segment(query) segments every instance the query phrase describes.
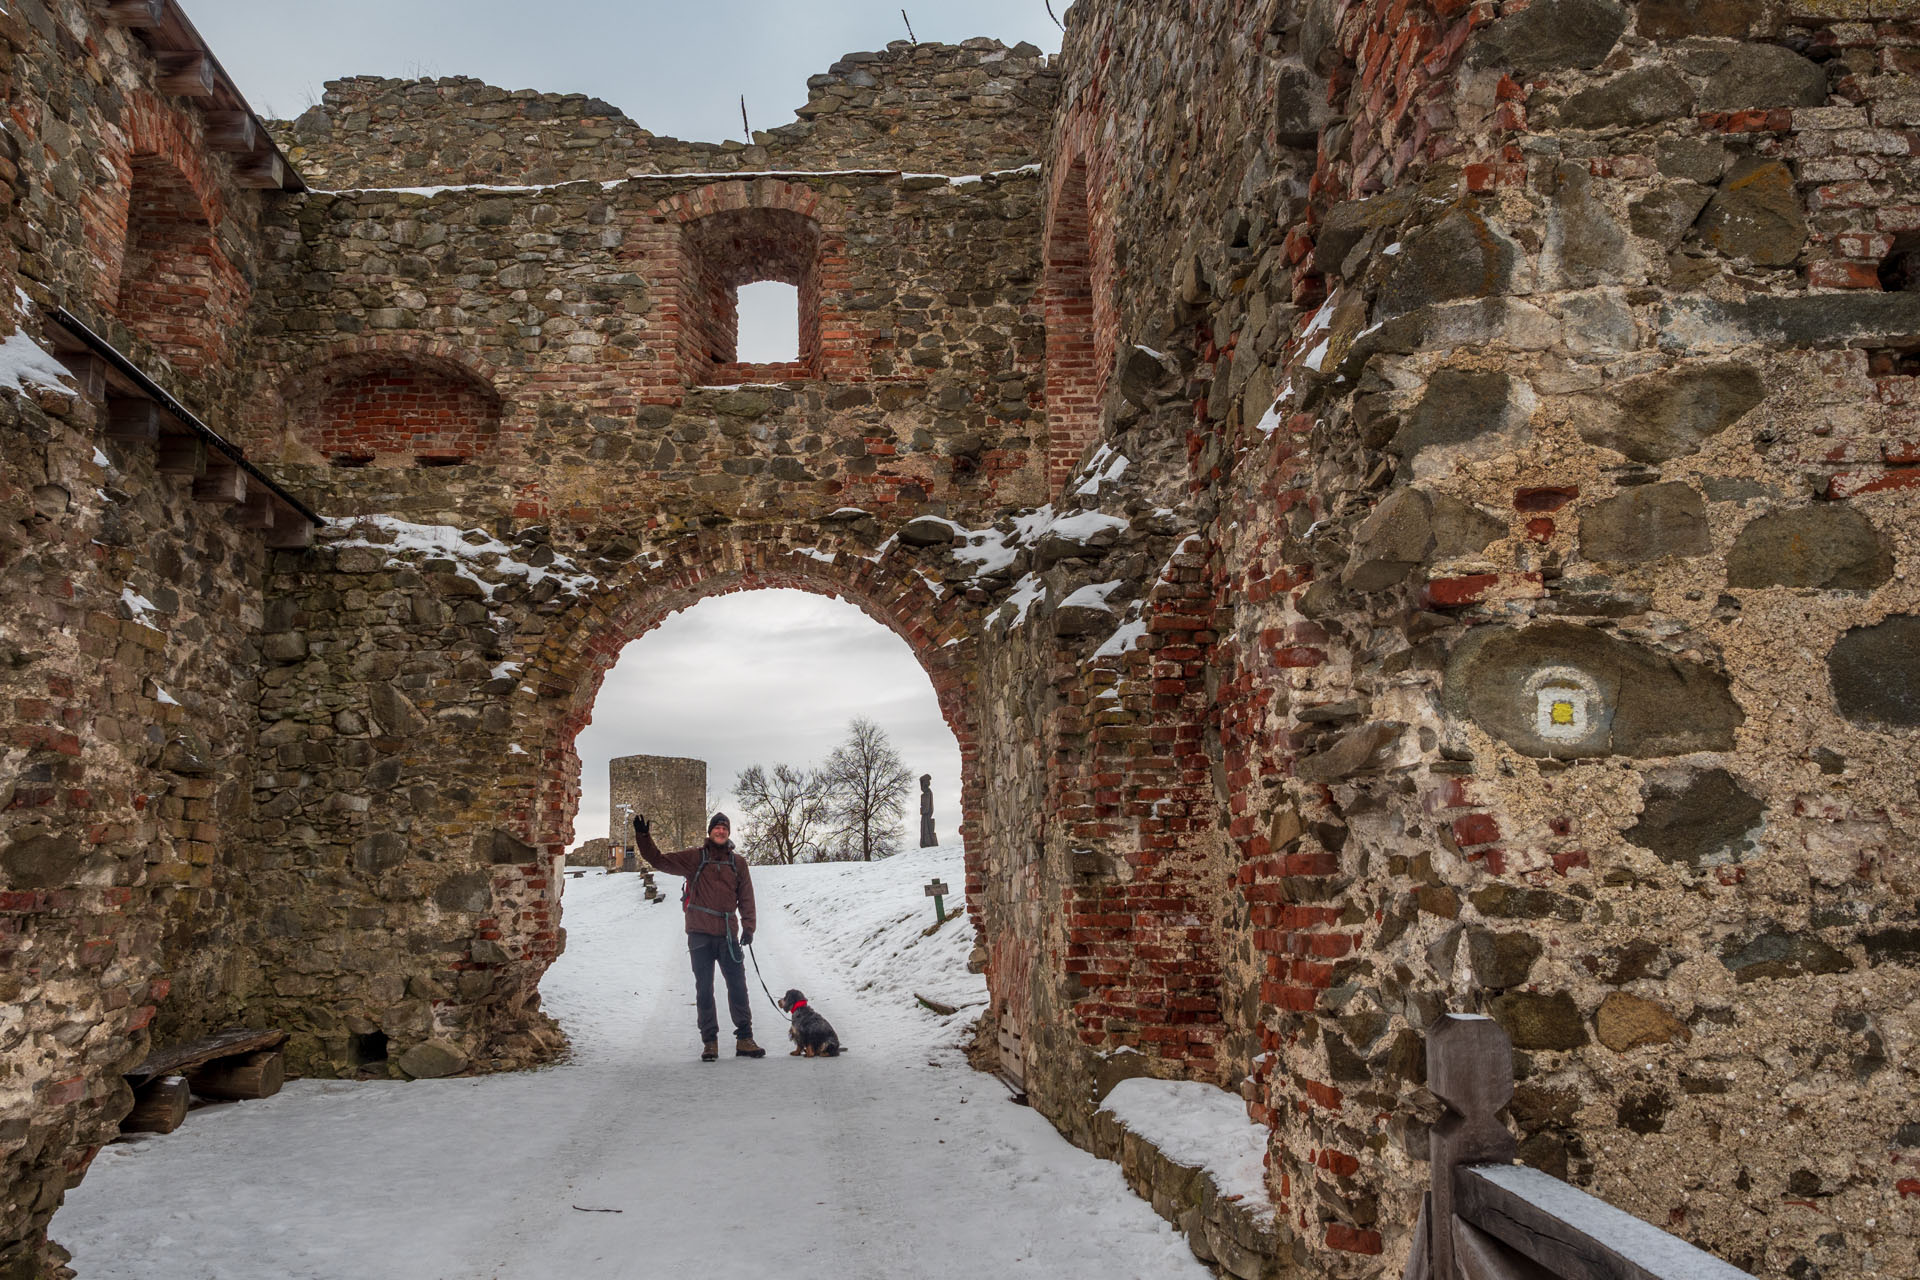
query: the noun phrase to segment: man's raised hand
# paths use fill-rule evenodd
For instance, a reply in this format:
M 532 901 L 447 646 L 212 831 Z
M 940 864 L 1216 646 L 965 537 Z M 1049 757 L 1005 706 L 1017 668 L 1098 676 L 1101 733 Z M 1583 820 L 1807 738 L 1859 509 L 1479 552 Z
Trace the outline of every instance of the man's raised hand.
M 650 836 L 650 823 L 644 814 L 634 813 L 632 817 L 632 825 L 636 836 Z

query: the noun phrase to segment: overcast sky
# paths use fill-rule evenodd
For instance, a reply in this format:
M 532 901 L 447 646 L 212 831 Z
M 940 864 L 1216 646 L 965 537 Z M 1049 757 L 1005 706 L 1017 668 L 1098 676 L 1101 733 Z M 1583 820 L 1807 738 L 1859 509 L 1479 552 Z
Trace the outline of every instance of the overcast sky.
M 706 141 L 742 139 L 739 98 L 744 94 L 750 121 L 757 130 L 788 123 L 806 99 L 805 81 L 850 51 L 877 50 L 908 35 L 898 0 L 545 0 L 324 0 L 179 0 L 257 113 L 291 118 L 320 99 L 325 81 L 353 75 L 474 76 L 502 88 L 581 93 L 602 98 L 656 134 Z M 906 12 L 920 41 L 953 43 L 982 34 L 1057 52 L 1060 34 L 1042 0 L 905 0 Z M 1064 0 L 1053 0 L 1054 12 L 1064 15 Z
M 741 138 L 740 95 L 756 130 L 786 124 L 807 98 L 805 81 L 850 51 L 876 50 L 907 36 L 899 0 L 674 0 L 546 0 L 325 0 L 179 0 L 257 113 L 291 118 L 320 100 L 326 80 L 366 74 L 400 77 L 468 75 L 505 88 L 588 94 L 608 101 L 654 134 L 707 141 Z M 848 719 L 862 714 L 882 725 L 913 772 L 934 774 L 939 832 L 947 840 L 957 835 L 959 756 L 926 676 L 903 641 L 847 603 L 793 591 L 769 591 L 712 598 L 673 618 L 629 648 L 607 679 L 578 747 L 584 771 L 577 841 L 604 834 L 609 758 L 640 753 L 698 757 L 708 762 L 709 805 L 740 814 L 730 786 L 739 771 L 752 763 L 814 765 L 843 737 Z M 1059 33 L 1042 0 L 905 0 L 918 39 L 955 43 L 981 34 L 1058 51 Z M 791 359 L 792 301 L 743 306 L 742 359 Z M 917 836 L 917 799 L 909 798 L 909 838 Z

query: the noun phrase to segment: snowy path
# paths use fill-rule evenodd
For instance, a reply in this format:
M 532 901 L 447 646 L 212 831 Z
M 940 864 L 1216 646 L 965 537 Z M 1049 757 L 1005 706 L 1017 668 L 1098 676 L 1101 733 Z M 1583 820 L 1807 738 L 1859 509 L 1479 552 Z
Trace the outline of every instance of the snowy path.
M 756 870 L 763 923 L 756 949 L 770 985 L 803 987 L 838 1028 L 850 1051 L 836 1061 L 788 1058 L 782 1021 L 748 974 L 765 1061 L 731 1058 L 722 995 L 723 1060 L 699 1064 L 679 909 L 643 903 L 639 877 L 593 875 L 567 883 L 569 951 L 544 982 L 547 1007 L 571 1034 L 575 1055 L 565 1066 L 519 1075 L 409 1083 L 295 1082 L 273 1099 L 197 1110 L 175 1135 L 110 1146 L 53 1222 L 53 1236 L 73 1251 L 80 1280 L 530 1280 L 699 1275 L 807 1280 L 1005 1275 L 1105 1278 L 1206 1277 L 1183 1240 L 1127 1190 L 1116 1168 L 1071 1147 L 1037 1114 L 1011 1104 L 998 1082 L 968 1070 L 952 1044 L 965 1013 L 945 1024 L 911 1004 L 910 987 L 953 1001 L 978 999 L 979 981 L 963 972 L 967 933 L 952 926 L 923 943 L 917 929 L 931 918 L 918 886 L 934 872 L 960 883 L 957 853 L 943 847 L 877 865 Z

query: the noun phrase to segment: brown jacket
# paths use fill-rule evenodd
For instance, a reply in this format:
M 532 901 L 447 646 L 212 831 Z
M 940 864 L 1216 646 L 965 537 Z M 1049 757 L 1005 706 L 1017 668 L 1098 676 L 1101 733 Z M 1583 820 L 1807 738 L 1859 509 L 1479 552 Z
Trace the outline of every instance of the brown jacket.
M 746 860 L 734 850 L 730 841 L 726 846 L 716 846 L 708 842 L 699 847 L 673 852 L 662 852 L 648 834 L 637 834 L 637 848 L 656 869 L 688 878 L 691 891 L 685 898 L 686 932 L 733 936 L 727 916 L 737 910 L 741 929 L 754 930 L 756 919 L 753 891 Z M 703 855 L 708 859 L 702 869 Z

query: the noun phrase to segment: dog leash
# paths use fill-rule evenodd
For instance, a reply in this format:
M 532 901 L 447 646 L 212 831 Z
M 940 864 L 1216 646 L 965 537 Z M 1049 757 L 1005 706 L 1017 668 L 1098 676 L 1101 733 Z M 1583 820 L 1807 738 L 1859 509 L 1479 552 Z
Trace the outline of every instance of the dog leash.
M 791 1015 L 780 1008 L 777 998 L 773 997 L 770 990 L 765 983 L 757 962 L 757 957 L 754 953 L 750 943 L 745 948 L 748 955 L 753 961 L 756 977 L 774 1008 L 791 1024 L 792 1020 Z M 730 945 L 739 946 L 730 939 Z

